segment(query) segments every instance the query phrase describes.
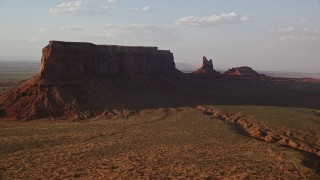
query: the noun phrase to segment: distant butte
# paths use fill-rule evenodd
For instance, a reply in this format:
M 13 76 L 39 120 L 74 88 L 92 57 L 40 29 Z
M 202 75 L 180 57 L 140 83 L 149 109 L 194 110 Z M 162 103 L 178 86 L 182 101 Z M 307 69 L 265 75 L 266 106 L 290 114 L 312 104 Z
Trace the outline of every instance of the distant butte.
M 258 77 L 265 76 L 264 74 L 260 74 L 254 70 L 250 67 L 244 66 L 240 67 L 232 68 L 228 70 L 227 70 L 224 74 L 228 76 L 245 76 Z
M 193 72 L 192 73 L 196 75 L 210 75 L 218 76 L 221 74 L 218 71 L 214 70 L 213 65 L 212 59 L 208 60 L 205 56 L 203 56 L 202 61 L 202 66 L 197 70 Z

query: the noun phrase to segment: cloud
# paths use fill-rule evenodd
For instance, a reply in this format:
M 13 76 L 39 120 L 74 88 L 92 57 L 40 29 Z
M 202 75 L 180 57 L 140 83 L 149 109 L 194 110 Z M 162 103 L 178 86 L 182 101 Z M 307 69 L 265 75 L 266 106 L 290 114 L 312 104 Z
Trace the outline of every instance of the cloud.
M 281 33 L 288 33 L 294 31 L 294 28 L 290 26 L 291 27 L 283 27 L 278 29 L 278 32 Z
M 303 18 L 302 17 L 301 22 L 307 22 L 309 20 L 307 18 Z
M 146 36 L 144 37 L 152 36 L 156 37 L 160 35 L 167 34 L 167 35 L 171 34 L 171 35 L 175 33 L 175 30 L 171 28 L 165 28 L 160 26 L 154 25 L 141 24 L 121 25 L 113 25 L 109 24 L 104 26 L 104 34 L 109 37 L 121 36 L 124 35 L 128 34 L 141 35 Z
M 82 28 L 68 26 L 64 26 L 60 28 L 62 29 L 60 30 L 64 30 L 75 31 L 83 31 L 86 29 Z
M 118 25 L 109 24 L 102 26 L 103 30 L 99 32 L 87 32 L 83 34 L 86 37 L 92 39 L 96 39 L 99 41 L 103 40 L 106 41 L 111 41 L 118 44 L 129 44 L 133 42 L 146 45 L 158 45 L 162 43 L 168 43 L 177 42 L 179 39 L 176 33 L 176 28 L 164 27 L 155 25 L 143 24 L 138 24 Z
M 281 34 L 276 42 L 278 41 L 279 43 L 284 44 L 291 45 L 295 45 L 316 44 L 320 43 L 320 35 L 316 32 L 315 28 L 314 30 L 309 28 L 310 27 L 304 27 L 297 29 L 292 28 L 294 27 L 283 27 L 285 28 L 281 28 L 276 32 L 281 33 Z
M 88 12 L 88 8 L 87 10 L 83 5 L 83 4 L 82 0 L 78 0 L 74 1 L 64 2 L 58 5 L 53 8 L 50 9 L 50 12 L 53 14 L 65 14 L 76 15 L 80 15 Z
M 120 2 L 120 0 L 108 0 L 109 3 L 116 3 Z
M 41 37 L 33 37 L 29 39 L 26 41 L 33 43 L 39 42 L 40 38 Z
M 133 29 L 132 25 L 123 25 L 117 26 L 109 24 L 104 26 L 104 31 L 103 31 L 105 36 L 108 37 L 115 37 L 117 36 L 131 33 Z
M 66 14 L 74 16 L 91 15 L 103 15 L 107 13 L 107 9 L 109 9 L 111 4 L 114 4 L 120 1 L 118 0 L 107 0 L 102 1 L 98 0 L 71 0 L 73 1 L 69 1 L 63 2 L 50 9 L 51 14 Z
M 216 15 L 200 17 L 192 16 L 184 17 L 176 20 L 175 23 L 176 25 L 181 26 L 197 26 L 204 27 L 217 26 L 227 24 L 231 24 L 236 23 L 245 22 L 249 21 L 250 18 L 247 16 L 243 16 L 239 15 L 234 12 L 229 12 L 231 13 L 224 13 L 220 15 Z
M 44 28 L 40 28 L 39 31 L 41 32 L 45 32 L 47 30 Z
M 320 42 L 320 37 L 316 36 L 307 36 L 291 35 L 289 36 L 281 36 L 280 39 L 281 42 L 290 42 L 303 43 L 316 42 Z
M 138 11 L 149 11 L 151 7 L 150 5 L 146 5 L 145 7 L 141 8 L 132 8 L 129 10 Z

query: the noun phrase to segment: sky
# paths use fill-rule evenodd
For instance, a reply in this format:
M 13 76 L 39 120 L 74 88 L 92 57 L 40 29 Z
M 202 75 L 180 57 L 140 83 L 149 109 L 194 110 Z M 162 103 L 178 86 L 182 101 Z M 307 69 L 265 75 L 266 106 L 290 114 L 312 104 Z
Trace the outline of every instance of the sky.
M 304 72 L 320 73 L 320 0 L 11 0 L 10 0 L 0 0 L 0 60 L 41 60 L 41 49 L 47 45 L 50 40 L 85 42 L 91 42 L 97 44 L 107 44 L 141 46 L 156 46 L 160 49 L 171 50 L 174 54 L 175 62 L 197 64 L 201 63 L 202 55 L 213 60 L 215 69 L 225 69 L 240 66 L 250 66 L 257 70 Z

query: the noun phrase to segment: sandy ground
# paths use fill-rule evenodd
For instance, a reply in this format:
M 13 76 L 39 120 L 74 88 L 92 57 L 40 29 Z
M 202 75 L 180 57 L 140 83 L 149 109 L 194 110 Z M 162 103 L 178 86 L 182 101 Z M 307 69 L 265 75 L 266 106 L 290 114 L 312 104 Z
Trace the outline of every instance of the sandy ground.
M 52 120 L 43 120 L 27 122 L 0 122 L 0 174 L 2 179 L 52 179 L 63 178 L 72 179 L 76 178 L 85 179 L 145 179 L 149 178 L 156 179 L 306 179 L 320 179 L 319 165 L 314 157 L 300 151 L 274 143 L 267 143 L 242 134 L 230 123 L 205 114 L 201 111 L 191 108 L 164 109 L 160 108 L 141 111 L 125 119 L 108 119 L 101 117 L 80 122 L 56 122 Z

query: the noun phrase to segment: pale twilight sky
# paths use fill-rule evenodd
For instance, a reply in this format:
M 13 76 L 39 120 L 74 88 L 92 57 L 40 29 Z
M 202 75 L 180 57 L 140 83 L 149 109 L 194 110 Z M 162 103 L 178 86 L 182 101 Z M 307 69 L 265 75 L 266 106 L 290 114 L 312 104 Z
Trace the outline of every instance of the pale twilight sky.
M 97 44 L 138 45 L 140 46 L 157 46 L 161 49 L 170 49 L 174 54 L 176 62 L 199 64 L 203 55 L 213 59 L 215 68 L 227 68 L 245 65 L 250 66 L 257 70 L 272 70 L 306 72 L 320 72 L 320 0 L 12 0 L 11 0 L 0 0 L 0 60 L 40 60 L 42 48 L 51 40 L 90 42 Z

